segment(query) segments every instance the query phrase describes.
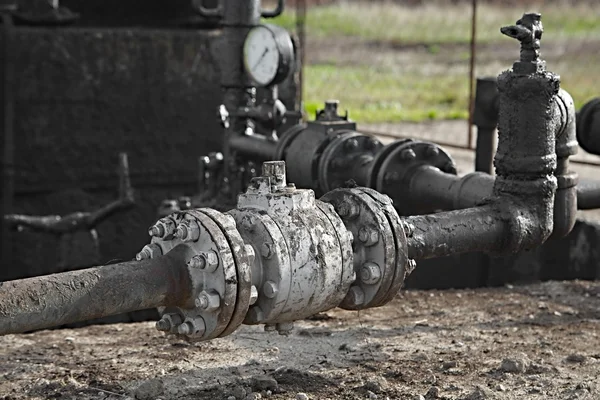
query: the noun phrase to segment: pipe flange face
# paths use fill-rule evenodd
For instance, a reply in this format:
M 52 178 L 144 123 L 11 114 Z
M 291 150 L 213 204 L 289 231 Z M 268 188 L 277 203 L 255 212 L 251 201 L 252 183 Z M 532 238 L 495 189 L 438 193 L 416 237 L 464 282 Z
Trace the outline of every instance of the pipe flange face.
M 254 209 L 237 209 L 227 212 L 235 219 L 238 230 L 245 241 L 253 246 L 256 256 L 255 265 L 259 265 L 260 269 L 252 271 L 254 280 L 257 285 L 258 296 L 256 302 L 251 306 L 244 323 L 249 324 L 256 324 L 276 318 L 282 311 L 287 301 L 291 286 L 291 265 L 289 253 L 285 239 L 280 229 L 270 216 L 263 211 Z
M 351 131 L 341 133 L 329 143 L 321 155 L 318 169 L 319 187 L 324 193 L 337 188 L 343 186 L 348 176 L 347 169 L 349 163 L 355 161 L 355 156 L 364 155 L 374 155 L 382 149 L 383 145 L 380 141 L 373 137 Z
M 408 141 L 396 146 L 386 154 L 379 167 L 376 175 L 371 176 L 374 180 L 370 187 L 393 198 L 396 202 L 396 209 L 404 215 L 417 214 L 419 208 L 418 199 L 412 199 L 407 189 L 411 176 L 411 171 L 420 166 L 427 165 L 437 168 L 446 173 L 456 175 L 456 167 L 452 159 L 448 153 L 440 147 L 433 143 L 418 141 Z
M 407 267 L 409 262 L 408 251 L 407 236 L 400 218 L 393 205 L 392 201 L 389 197 L 369 188 L 357 188 L 374 199 L 386 216 L 393 233 L 396 247 L 395 256 L 396 256 L 394 277 L 387 295 L 379 305 L 385 305 L 394 298 L 401 288 L 408 274 L 414 267 Z
M 413 139 L 399 139 L 387 145 L 380 151 L 376 154 L 371 164 L 367 186 L 371 188 L 374 188 L 376 184 L 378 175 L 382 164 L 387 158 L 389 154 L 397 148 L 413 141 Z
M 344 224 L 354 237 L 354 267 L 357 278 L 339 307 L 346 309 L 357 310 L 378 306 L 383 303 L 387 296 L 394 279 L 396 258 L 396 246 L 393 231 L 384 212 L 374 199 L 359 189 L 336 189 L 323 196 L 321 200 L 332 204 L 343 219 Z M 365 268 L 372 269 L 374 263 L 379 269 L 380 278 L 374 282 L 363 274 Z M 350 213 L 344 211 L 340 212 L 344 208 L 349 208 L 355 211 Z
M 234 332 L 243 322 L 249 308 L 252 290 L 251 275 L 251 266 L 254 261 L 254 254 L 249 254 L 245 245 L 245 243 L 237 229 L 235 220 L 230 214 L 223 214 L 215 210 L 207 208 L 203 208 L 198 210 L 211 218 L 225 234 L 233 253 L 236 268 L 237 278 L 237 295 L 234 312 L 227 327 L 219 336 L 224 337 Z
M 275 153 L 275 160 L 284 160 L 285 158 L 286 152 L 289 145 L 301 132 L 307 128 L 307 124 L 299 124 L 292 127 L 281 135 L 280 139 L 277 146 Z
M 227 327 L 231 320 L 235 309 L 237 297 L 237 276 L 234 255 L 226 236 L 216 223 L 208 216 L 196 210 L 191 210 L 176 214 L 175 220 L 180 224 L 187 221 L 198 224 L 200 232 L 198 239 L 192 242 L 185 242 L 178 238 L 171 240 L 162 240 L 154 237 L 152 242 L 160 246 L 164 255 L 177 246 L 182 245 L 187 246 L 190 250 L 190 256 L 187 265 L 187 271 L 192 284 L 190 300 L 188 304 L 177 307 L 162 307 L 158 309 L 162 317 L 181 322 L 161 329 L 182 336 L 191 341 L 202 341 L 219 337 Z M 216 310 L 207 311 L 200 299 L 218 295 L 220 304 Z

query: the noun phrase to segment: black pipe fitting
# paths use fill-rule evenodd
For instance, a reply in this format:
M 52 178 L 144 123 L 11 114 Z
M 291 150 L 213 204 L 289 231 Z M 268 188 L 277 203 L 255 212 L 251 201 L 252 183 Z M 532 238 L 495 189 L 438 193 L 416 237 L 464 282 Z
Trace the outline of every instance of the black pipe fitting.
M 494 161 L 497 174 L 493 188 L 493 197 L 488 204 L 468 209 L 408 218 L 406 222 L 414 226 L 414 232 L 408 243 L 409 258 L 428 258 L 479 250 L 500 254 L 516 252 L 542 245 L 552 233 L 554 220 L 554 200 L 557 188 L 556 167 L 556 139 L 565 123 L 564 116 L 556 105 L 559 89 L 559 77 L 545 70 L 545 62 L 539 59 L 540 40 L 543 32 L 540 14 L 525 14 L 514 26 L 501 28 L 502 33 L 517 39 L 521 42 L 521 59 L 513 64 L 513 69 L 502 73 L 498 78 L 499 100 L 499 136 L 498 149 Z
M 497 87 L 497 81 L 496 77 L 477 78 L 473 118 L 473 122 L 477 127 L 477 139 L 475 157 L 475 170 L 491 174 L 493 173 L 493 159 L 496 146 L 496 130 L 498 122 L 499 95 Z

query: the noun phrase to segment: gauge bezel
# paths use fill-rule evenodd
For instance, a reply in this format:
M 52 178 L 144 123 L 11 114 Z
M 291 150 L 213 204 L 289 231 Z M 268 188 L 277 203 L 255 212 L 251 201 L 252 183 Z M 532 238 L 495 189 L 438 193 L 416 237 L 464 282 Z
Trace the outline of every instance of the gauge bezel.
M 295 60 L 294 47 L 290 34 L 284 29 L 278 26 L 270 24 L 262 24 L 254 27 L 249 31 L 244 42 L 243 51 L 243 61 L 246 74 L 252 83 L 259 87 L 269 87 L 280 83 L 288 77 L 293 69 L 293 65 Z M 278 54 L 278 63 L 275 75 L 265 83 L 257 79 L 248 63 L 249 39 L 254 32 L 262 29 L 266 29 L 272 37 L 275 43 Z

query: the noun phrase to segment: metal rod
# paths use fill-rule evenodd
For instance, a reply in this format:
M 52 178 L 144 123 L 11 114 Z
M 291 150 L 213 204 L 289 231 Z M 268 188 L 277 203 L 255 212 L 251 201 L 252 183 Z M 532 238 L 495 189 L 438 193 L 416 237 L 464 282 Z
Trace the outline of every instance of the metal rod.
M 472 149 L 473 126 L 474 104 L 474 89 L 475 71 L 476 49 L 476 39 L 477 17 L 477 0 L 472 0 L 472 24 L 470 46 L 471 51 L 470 58 L 469 83 L 469 110 L 468 133 L 468 137 L 467 148 Z
M 306 50 L 306 0 L 297 0 L 296 5 L 296 26 L 299 43 L 297 49 L 299 57 L 298 79 L 297 94 L 297 103 L 302 115 L 300 119 L 305 120 L 303 101 L 304 79 L 304 70 Z
M 105 266 L 7 282 L 0 282 L 0 335 L 25 332 L 133 311 L 168 305 L 181 304 L 188 295 L 189 281 L 184 271 L 186 267 L 185 260 L 187 249 L 182 246 L 171 251 L 164 256 L 148 260 L 127 262 Z
M 263 161 L 273 160 L 275 158 L 277 146 L 277 142 L 261 135 L 236 135 L 230 137 L 229 143 L 232 150 L 240 154 Z
M 475 153 L 475 171 L 484 172 L 489 174 L 493 174 L 493 160 L 496 147 L 496 142 L 495 138 L 496 128 L 494 127 L 491 128 L 479 126 L 477 130 L 476 148 Z

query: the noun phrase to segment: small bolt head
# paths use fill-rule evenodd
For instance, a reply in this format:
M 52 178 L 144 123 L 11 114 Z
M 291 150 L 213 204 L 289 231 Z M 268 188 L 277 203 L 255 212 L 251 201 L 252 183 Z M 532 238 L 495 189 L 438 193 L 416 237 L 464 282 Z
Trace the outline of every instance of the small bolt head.
M 349 201 L 343 201 L 337 205 L 336 211 L 342 218 L 347 219 L 354 219 L 359 215 L 360 211 L 359 207 L 355 204 Z
M 163 226 L 158 224 L 151 226 L 148 231 L 149 235 L 149 236 L 154 237 L 163 238 L 161 237 L 165 236 L 165 231 Z
M 219 293 L 213 290 L 208 290 L 210 291 L 205 291 L 201 292 L 195 301 L 195 306 L 205 311 L 210 312 L 217 310 L 220 306 L 220 298 Z
M 203 335 L 206 329 L 206 325 L 204 319 L 200 317 L 196 317 L 194 318 L 186 318 L 184 322 L 180 325 L 179 325 L 177 329 L 177 333 L 181 335 Z
M 363 283 L 369 285 L 373 285 L 378 283 L 381 279 L 381 268 L 375 263 L 371 262 L 367 262 L 360 268 L 360 278 Z
M 187 265 L 193 268 L 204 269 L 205 269 L 207 264 L 206 257 L 204 254 L 198 254 L 200 255 L 195 255 L 188 261 Z
M 258 299 L 258 290 L 256 286 L 252 285 L 251 287 L 250 298 L 249 304 L 251 305 L 255 304 Z
M 345 149 L 351 151 L 357 149 L 359 146 L 358 140 L 356 138 L 352 138 L 348 140 L 347 140 L 344 146 Z
M 275 297 L 277 295 L 278 291 L 278 286 L 275 282 L 271 281 L 266 281 L 263 286 L 263 293 L 267 298 L 271 299 Z
M 172 332 L 183 322 L 183 318 L 178 314 L 170 313 L 162 315 L 161 319 L 155 325 L 157 330 L 166 332 L 170 331 Z
M 371 246 L 375 245 L 378 241 L 379 239 L 379 235 L 378 231 L 370 227 L 364 226 L 360 228 L 359 233 L 359 240 L 366 246 Z
M 431 158 L 436 157 L 439 155 L 439 150 L 437 146 L 432 144 L 431 144 L 426 147 L 425 152 L 426 156 Z
M 263 245 L 261 247 L 261 256 L 266 259 L 270 259 L 273 255 L 273 245 L 269 243 L 263 243 Z
M 139 261 L 145 260 L 147 259 L 151 259 L 162 255 L 162 248 L 158 245 L 154 243 L 152 243 L 145 246 L 144 247 L 140 252 L 136 254 L 136 260 Z
M 175 232 L 174 237 L 178 238 L 184 242 L 188 242 L 197 241 L 200 236 L 200 227 L 196 221 L 188 220 L 183 220 L 178 226 Z
M 415 159 L 416 158 L 416 154 L 413 149 L 406 149 L 401 151 L 400 156 L 401 160 L 406 161 L 411 161 Z
M 367 142 L 367 149 L 372 151 L 377 149 L 381 143 L 381 142 L 374 138 L 370 138 Z
M 166 320 L 164 319 L 160 319 L 162 320 L 157 321 L 155 327 L 156 325 L 156 329 L 160 331 L 170 331 L 171 327 L 170 323 Z
M 344 300 L 344 303 L 346 303 L 352 306 L 359 306 L 363 304 L 365 300 L 365 296 L 364 292 L 360 287 L 356 286 L 352 286 L 346 296 Z

